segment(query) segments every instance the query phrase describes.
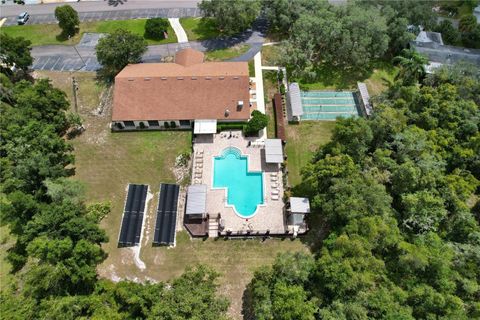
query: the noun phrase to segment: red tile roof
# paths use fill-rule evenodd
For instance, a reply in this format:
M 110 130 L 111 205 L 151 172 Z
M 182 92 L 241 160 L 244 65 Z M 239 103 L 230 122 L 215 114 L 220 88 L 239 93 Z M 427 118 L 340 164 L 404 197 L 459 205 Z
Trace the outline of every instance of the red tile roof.
M 112 121 L 133 120 L 183 120 L 206 119 L 229 120 L 246 120 L 250 117 L 249 96 L 249 74 L 247 62 L 203 62 L 203 53 L 191 49 L 185 49 L 176 54 L 176 63 L 160 63 L 127 65 L 116 77 L 115 82 Z M 237 109 L 238 101 L 243 101 L 243 108 Z M 225 116 L 228 109 L 228 116 Z

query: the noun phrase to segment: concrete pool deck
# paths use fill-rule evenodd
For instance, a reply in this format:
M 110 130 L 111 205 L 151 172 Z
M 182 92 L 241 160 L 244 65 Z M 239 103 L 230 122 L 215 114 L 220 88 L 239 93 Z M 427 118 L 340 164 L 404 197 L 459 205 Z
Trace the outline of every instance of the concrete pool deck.
M 257 233 L 264 234 L 268 229 L 271 234 L 283 234 L 286 230 L 286 222 L 284 216 L 284 204 L 282 200 L 284 191 L 282 173 L 280 166 L 276 164 L 269 164 L 265 163 L 265 156 L 263 147 L 259 146 L 252 146 L 248 147 L 249 142 L 254 143 L 258 138 L 245 138 L 239 130 L 231 130 L 233 138 L 228 138 L 230 131 L 225 131 L 219 134 L 207 135 L 200 135 L 195 138 L 193 148 L 195 157 L 197 153 L 203 151 L 203 160 L 202 177 L 194 182 L 207 185 L 207 196 L 206 211 L 211 216 L 216 216 L 219 214 L 224 223 L 224 229 L 220 232 L 225 235 L 227 231 L 231 231 L 231 235 L 243 234 L 244 236 L 248 232 L 253 235 Z M 213 175 L 214 157 L 222 154 L 222 151 L 229 147 L 234 147 L 239 149 L 243 155 L 248 156 L 248 171 L 263 171 L 264 202 L 263 205 L 257 207 L 256 214 L 252 217 L 247 219 L 243 218 L 236 214 L 233 208 L 226 206 L 226 196 L 225 189 L 213 189 Z M 274 182 L 278 185 L 279 200 L 272 200 L 271 194 Z M 278 176 L 277 180 L 273 182 L 271 178 L 271 172 Z M 195 173 L 195 165 L 193 170 Z

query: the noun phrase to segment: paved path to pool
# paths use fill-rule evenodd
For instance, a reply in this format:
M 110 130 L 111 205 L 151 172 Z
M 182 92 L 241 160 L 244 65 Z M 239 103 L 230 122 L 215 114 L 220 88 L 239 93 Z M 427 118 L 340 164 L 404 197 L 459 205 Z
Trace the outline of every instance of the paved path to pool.
M 179 18 L 169 18 L 170 25 L 171 25 L 177 37 L 178 41 L 178 43 L 188 43 L 188 38 L 186 33 L 184 29 L 180 23 Z
M 254 57 L 255 78 L 256 88 L 256 96 L 257 110 L 265 114 L 266 113 L 265 106 L 264 94 L 263 79 L 262 67 L 261 56 L 261 51 L 259 51 Z M 258 139 L 267 139 L 267 130 L 268 129 L 264 128 L 261 135 Z

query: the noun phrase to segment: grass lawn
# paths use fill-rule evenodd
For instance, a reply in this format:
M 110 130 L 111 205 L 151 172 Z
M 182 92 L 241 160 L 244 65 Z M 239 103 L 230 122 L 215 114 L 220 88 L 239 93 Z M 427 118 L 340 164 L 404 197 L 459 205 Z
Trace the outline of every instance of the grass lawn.
M 219 61 L 228 60 L 241 55 L 248 51 L 250 47 L 250 46 L 246 44 L 241 44 L 243 45 L 237 45 L 229 48 L 217 50 L 209 51 L 205 52 L 205 57 L 207 61 Z
M 371 96 L 377 94 L 386 89 L 389 81 L 392 81 L 396 74 L 397 68 L 388 63 L 382 61 L 375 63 L 370 69 L 361 71 L 359 70 L 339 70 L 326 65 L 318 70 L 319 75 L 317 81 L 313 82 L 307 82 L 300 80 L 299 83 L 302 90 L 343 90 L 356 89 L 357 83 L 358 81 L 367 83 L 368 89 L 373 91 L 370 92 Z
M 221 36 L 219 32 L 214 25 L 213 20 L 207 18 L 191 17 L 187 17 L 185 18 L 180 18 L 180 22 L 186 33 L 189 41 L 200 40 L 204 40 L 213 38 Z
M 276 126 L 276 122 L 275 113 L 272 101 L 274 94 L 278 92 L 276 77 L 277 71 L 269 71 L 263 70 L 264 89 L 265 103 L 266 113 L 268 117 L 267 134 L 267 138 L 275 138 Z
M 21 36 L 31 41 L 33 46 L 57 44 L 72 45 L 78 43 L 85 32 L 110 33 L 118 29 L 125 29 L 131 32 L 139 35 L 143 37 L 146 19 L 133 19 L 131 20 L 83 22 L 80 25 L 80 32 L 70 39 L 61 38 L 61 29 L 56 24 L 12 26 L 2 27 L 0 31 L 12 36 L 17 37 Z M 173 43 L 177 42 L 177 38 L 171 26 L 168 27 L 168 39 L 158 40 L 146 39 L 148 44 L 156 44 Z
M 272 263 L 278 253 L 288 251 L 307 251 L 309 247 L 300 240 L 289 240 L 270 239 L 265 241 L 255 240 L 213 240 L 191 239 L 185 231 L 177 233 L 176 248 L 152 247 L 153 233 L 160 182 L 176 182 L 172 169 L 175 157 L 180 153 L 191 149 L 191 132 L 135 132 L 111 133 L 108 127 L 111 109 L 107 107 L 102 115 L 95 115 L 92 111 L 96 109 L 108 90 L 95 82 L 95 73 L 76 73 L 79 80 L 79 108 L 87 130 L 72 142 L 75 148 L 76 164 L 76 178 L 86 184 L 89 201 L 111 201 L 113 210 L 100 224 L 106 231 L 111 241 L 103 246 L 109 257 L 97 268 L 100 276 L 112 279 L 120 279 L 165 281 L 182 274 L 186 267 L 201 263 L 209 265 L 221 273 L 220 284 L 220 293 L 226 295 L 231 302 L 230 314 L 236 319 L 241 319 L 242 299 L 243 292 L 254 272 L 259 266 Z M 135 183 L 145 183 L 150 185 L 152 198 L 148 205 L 141 251 L 139 256 L 146 266 L 142 271 L 135 262 L 133 250 L 129 248 L 117 248 L 117 242 L 128 182 Z M 66 91 L 71 98 L 71 83 L 70 72 L 40 72 L 36 75 L 51 77 L 54 85 Z
M 268 46 L 263 46 L 261 51 L 262 55 L 262 65 L 267 66 L 273 66 L 277 65 L 280 58 L 280 46 L 278 45 L 270 45 Z
M 327 143 L 331 137 L 332 131 L 335 125 L 335 121 L 303 121 L 298 124 L 288 124 L 286 128 L 287 142 L 286 147 L 287 161 L 287 165 L 289 173 L 289 181 L 292 186 L 298 185 L 301 181 L 300 171 L 311 159 L 314 153 L 320 145 Z

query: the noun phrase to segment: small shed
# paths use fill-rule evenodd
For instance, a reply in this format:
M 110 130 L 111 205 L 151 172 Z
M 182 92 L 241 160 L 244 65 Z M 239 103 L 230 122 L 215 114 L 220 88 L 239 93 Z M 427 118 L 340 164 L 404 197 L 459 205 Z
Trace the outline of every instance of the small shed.
M 290 214 L 288 220 L 289 224 L 298 226 L 304 224 L 305 215 L 309 213 L 310 213 L 310 205 L 309 200 L 308 198 L 298 197 L 290 197 Z
M 300 121 L 300 119 L 303 114 L 303 108 L 302 104 L 301 93 L 298 83 L 289 83 L 289 89 L 287 95 L 287 115 L 289 121 Z
M 284 159 L 283 152 L 282 140 L 280 139 L 266 139 L 265 142 L 265 151 L 266 163 L 283 163 Z
M 207 185 L 203 184 L 199 184 L 197 185 L 190 185 L 187 190 L 186 215 L 187 219 L 201 219 L 205 216 L 206 212 L 206 203 Z

